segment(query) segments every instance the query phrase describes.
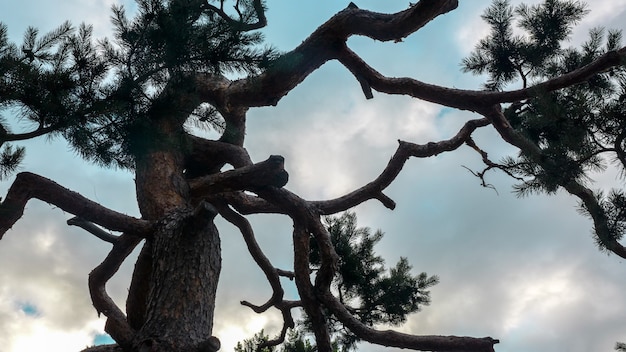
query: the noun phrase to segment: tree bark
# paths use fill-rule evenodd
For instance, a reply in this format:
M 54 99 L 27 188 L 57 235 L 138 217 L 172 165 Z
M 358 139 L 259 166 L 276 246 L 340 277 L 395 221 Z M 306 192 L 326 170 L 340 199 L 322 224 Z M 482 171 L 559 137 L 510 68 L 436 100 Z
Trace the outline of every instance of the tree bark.
M 213 221 L 216 211 L 207 204 L 199 206 L 199 210 L 183 209 L 171 212 L 161 221 L 152 241 L 152 270 L 145 314 L 145 322 L 138 333 L 136 341 L 138 351 L 146 347 L 150 351 L 193 351 L 204 352 L 215 351 L 219 346 L 217 339 L 211 337 L 217 287 L 221 267 L 220 244 L 219 235 Z
M 137 198 L 142 216 L 156 223 L 153 234 L 147 237 L 145 245 L 135 269 L 127 303 L 128 321 L 137 332 L 133 342 L 133 351 L 148 351 L 171 352 L 177 351 L 206 352 L 219 350 L 219 341 L 212 334 L 215 300 L 221 266 L 220 239 L 213 220 L 217 212 L 209 203 L 192 204 L 189 195 L 189 188 L 183 174 L 184 158 L 176 146 L 150 151 L 137 158 L 136 177 Z

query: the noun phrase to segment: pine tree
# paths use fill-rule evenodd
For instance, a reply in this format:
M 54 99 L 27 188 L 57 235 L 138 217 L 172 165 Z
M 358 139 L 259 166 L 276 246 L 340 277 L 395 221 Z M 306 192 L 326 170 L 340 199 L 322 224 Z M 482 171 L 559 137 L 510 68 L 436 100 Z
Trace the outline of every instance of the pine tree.
M 397 204 L 384 193 L 411 157 L 427 158 L 468 145 L 478 151 L 488 170 L 499 169 L 519 180 L 518 193 L 563 189 L 580 199 L 583 210 L 592 218 L 598 243 L 605 249 L 626 259 L 626 248 L 617 241 L 623 236 L 626 197 L 621 190 L 594 193 L 588 186 L 588 173 L 611 164 L 623 170 L 626 163 L 624 114 L 626 49 L 620 46 L 621 33 L 596 29 L 582 49 L 566 48 L 562 44 L 586 11 L 579 1 L 546 0 L 539 5 L 510 8 L 508 1 L 495 1 L 484 15 L 493 32 L 463 64 L 466 71 L 489 75 L 485 91 L 450 89 L 407 78 L 385 78 L 349 48 L 348 39 L 355 35 L 396 43 L 459 5 L 455 0 L 422 0 L 395 14 L 382 14 L 360 9 L 353 3 L 328 20 L 293 50 L 281 54 L 265 46 L 259 30 L 267 25 L 264 0 L 137 0 L 138 12 L 130 18 L 122 7 L 113 7 L 114 38 L 94 41 L 91 26 L 65 23 L 45 35 L 29 27 L 20 46 L 9 41 L 5 25 L 0 26 L 0 109 L 9 109 L 33 127 L 25 132 L 12 132 L 13 119 L 0 119 L 0 175 L 5 181 L 14 176 L 26 151 L 18 142 L 42 136 L 64 138 L 81 157 L 104 167 L 119 167 L 133 171 L 140 219 L 105 207 L 42 176 L 27 172 L 17 173 L 0 207 L 0 239 L 24 214 L 27 201 L 40 199 L 76 217 L 67 222 L 113 245 L 107 257 L 89 274 L 89 290 L 95 310 L 107 318 L 105 329 L 117 343 L 112 346 L 95 346 L 86 351 L 114 351 L 205 352 L 219 350 L 219 338 L 213 335 L 215 299 L 221 268 L 220 236 L 213 218 L 219 215 L 239 229 L 254 260 L 263 271 L 274 293 L 265 304 L 241 303 L 259 314 L 276 307 L 285 321 L 278 344 L 295 325 L 292 309 L 303 309 L 318 352 L 334 351 L 332 337 L 337 329 L 345 347 L 357 340 L 393 347 L 427 351 L 492 352 L 499 341 L 490 337 L 424 336 L 375 329 L 377 323 L 397 324 L 428 302 L 427 290 L 437 279 L 412 273 L 405 258 L 388 272 L 371 249 L 383 234 L 359 230 L 348 215 L 323 222 L 326 216 L 345 212 L 368 200 L 377 200 L 391 210 Z M 339 198 L 319 201 L 304 200 L 284 187 L 288 180 L 283 156 L 274 155 L 255 164 L 245 148 L 247 112 L 250 108 L 275 105 L 320 66 L 335 59 L 353 74 L 367 99 L 374 93 L 400 94 L 476 114 L 451 139 L 420 144 L 402 141 L 379 177 Z M 280 213 L 293 219 L 293 270 L 276 269 L 257 243 L 254 231 L 245 214 Z M 108 296 L 105 286 L 129 254 L 142 242 L 124 311 Z M 504 141 L 520 149 L 520 154 L 495 164 L 471 137 L 480 128 L 493 128 Z M 281 277 L 293 278 L 299 293 L 298 301 L 285 300 Z M 191 134 L 189 123 L 215 129 L 221 136 L 213 140 Z M 514 18 L 525 35 L 514 35 Z M 304 343 L 295 347 L 308 350 L 313 347 Z M 522 88 L 505 90 L 519 81 Z

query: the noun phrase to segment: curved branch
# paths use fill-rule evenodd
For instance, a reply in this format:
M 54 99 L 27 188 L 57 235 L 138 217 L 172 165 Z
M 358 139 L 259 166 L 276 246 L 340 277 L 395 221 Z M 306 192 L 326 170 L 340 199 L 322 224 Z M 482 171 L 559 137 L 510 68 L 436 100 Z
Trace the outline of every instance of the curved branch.
M 499 343 L 499 340 L 488 337 L 480 338 L 466 337 L 429 335 L 423 336 L 406 334 L 389 330 L 385 331 L 380 331 L 367 326 L 362 323 L 351 314 L 342 303 L 337 300 L 331 293 L 327 291 L 319 295 L 325 306 L 352 332 L 360 338 L 371 343 L 379 344 L 384 346 L 426 351 L 459 352 L 494 352 L 493 345 Z
M 51 132 L 53 132 L 60 128 L 57 126 L 50 126 L 46 127 L 40 127 L 30 132 L 18 133 L 15 134 L 6 132 L 3 127 L 0 131 L 0 145 L 5 142 L 18 141 L 31 139 L 37 137 L 42 136 Z
M 616 51 L 607 52 L 591 63 L 571 72 L 528 88 L 505 92 L 478 91 L 449 88 L 430 84 L 409 78 L 394 78 L 386 77 L 370 66 L 355 53 L 344 45 L 338 52 L 338 59 L 360 82 L 364 80 L 368 82 L 369 86 L 377 91 L 389 94 L 406 95 L 434 103 L 458 109 L 478 112 L 482 109 L 500 103 L 510 103 L 533 97 L 542 92 L 553 91 L 584 82 L 594 75 L 612 67 L 622 64 L 626 61 L 626 47 Z
M 601 244 L 609 250 L 622 258 L 626 258 L 626 247 L 620 244 L 611 233 L 609 228 L 607 215 L 595 196 L 592 191 L 575 180 L 559 180 L 559 184 L 567 191 L 571 194 L 579 198 L 590 215 L 594 223 L 594 227 L 596 235 Z M 532 142 L 514 130 L 509 123 L 499 106 L 494 106 L 483 111 L 483 115 L 487 118 L 491 120 L 495 128 L 505 141 L 519 148 L 521 151 L 544 169 L 555 169 L 549 158 L 545 157 L 541 149 Z
M 465 143 L 476 129 L 491 124 L 487 118 L 467 121 L 457 133 L 450 139 L 421 145 L 403 141 L 399 141 L 398 148 L 383 171 L 376 179 L 364 186 L 343 196 L 331 200 L 313 201 L 307 202 L 323 215 L 334 214 L 349 209 L 370 199 L 377 199 L 389 209 L 395 209 L 395 202 L 381 192 L 393 182 L 403 168 L 404 164 L 411 156 L 421 158 L 434 156 L 441 153 L 455 150 Z M 265 213 L 278 213 L 287 214 L 288 208 L 279 206 L 260 197 L 251 196 L 241 192 L 231 192 L 213 196 L 222 199 L 230 204 L 242 214 Z
M 254 260 L 264 273 L 273 291 L 271 298 L 262 306 L 256 306 L 243 300 L 241 304 L 249 307 L 257 313 L 262 313 L 282 300 L 284 296 L 284 291 L 280 282 L 278 270 L 273 266 L 256 241 L 253 229 L 247 219 L 234 211 L 226 204 L 216 204 L 216 205 L 221 216 L 239 229 L 247 246 L 249 252 Z
M 0 238 L 21 218 L 26 204 L 30 199 L 35 198 L 54 205 L 65 211 L 114 231 L 128 232 L 141 236 L 147 236 L 152 231 L 152 223 L 148 221 L 139 219 L 111 210 L 76 193 L 44 177 L 31 173 L 24 172 L 18 175 L 8 191 L 6 198 L 0 205 Z
M 67 224 L 71 226 L 76 226 L 81 228 L 92 234 L 103 241 L 115 244 L 119 238 L 118 236 L 115 236 L 103 230 L 94 224 L 78 217 L 74 217 L 67 220 Z
M 271 65 L 266 72 L 260 75 L 231 82 L 222 78 L 216 79 L 215 75 L 200 74 L 196 76 L 197 88 L 201 91 L 200 96 L 205 101 L 218 102 L 217 106 L 261 106 L 276 105 L 278 101 L 324 63 L 337 57 L 338 51 L 350 36 L 361 35 L 380 41 L 400 40 L 419 29 L 438 16 L 454 9 L 459 5 L 457 0 L 422 0 L 406 10 L 393 14 L 381 14 L 350 7 L 338 13 L 318 28 L 300 45 L 290 52 L 284 54 Z
M 394 181 L 400 172 L 406 162 L 411 156 L 421 158 L 429 157 L 437 155 L 441 153 L 455 150 L 465 143 L 474 131 L 478 128 L 486 126 L 490 124 L 489 120 L 483 118 L 467 121 L 457 134 L 450 139 L 437 142 L 431 142 L 423 145 L 400 141 L 398 148 L 381 174 L 375 180 L 356 190 L 341 197 L 332 200 L 318 201 L 310 202 L 324 215 L 334 214 L 351 208 L 369 199 L 375 198 L 379 200 L 387 207 L 391 209 L 395 208 L 395 204 L 381 192 Z
M 97 311 L 98 315 L 103 314 L 108 317 L 105 329 L 115 340 L 122 347 L 126 348 L 131 347 L 135 332 L 129 324 L 124 313 L 120 310 L 107 293 L 105 287 L 106 283 L 117 271 L 124 260 L 140 242 L 143 238 L 125 233 L 124 232 L 117 240 L 112 249 L 103 262 L 94 269 L 89 275 L 89 289 L 93 304 Z
M 253 230 L 247 219 L 234 211 L 227 205 L 223 203 L 217 205 L 220 215 L 237 227 L 238 227 L 243 236 L 249 251 L 256 263 L 263 271 L 272 288 L 273 293 L 270 299 L 262 306 L 257 306 L 243 300 L 241 304 L 250 308 L 257 313 L 261 313 L 273 306 L 281 311 L 283 318 L 283 326 L 279 335 L 276 339 L 267 341 L 259 346 L 259 348 L 275 346 L 285 341 L 287 330 L 294 327 L 295 323 L 291 313 L 291 309 L 302 306 L 300 301 L 283 301 L 284 291 L 280 282 L 280 276 L 285 276 L 293 278 L 294 274 L 290 272 L 276 269 L 262 251 L 259 246 L 255 238 Z

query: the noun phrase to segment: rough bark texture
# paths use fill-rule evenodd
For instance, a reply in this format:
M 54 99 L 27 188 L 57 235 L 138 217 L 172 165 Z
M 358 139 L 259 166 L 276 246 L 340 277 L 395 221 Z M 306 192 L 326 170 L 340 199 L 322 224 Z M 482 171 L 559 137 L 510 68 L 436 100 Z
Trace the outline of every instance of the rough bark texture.
M 160 351 L 189 351 L 208 352 L 206 344 L 211 341 L 216 292 L 221 267 L 220 244 L 218 232 L 212 221 L 216 213 L 212 207 L 203 204 L 196 212 L 186 209 L 171 212 L 160 222 L 152 240 L 152 254 L 153 260 L 150 289 L 148 294 L 145 321 L 138 334 L 137 342 L 140 349 L 146 347 Z

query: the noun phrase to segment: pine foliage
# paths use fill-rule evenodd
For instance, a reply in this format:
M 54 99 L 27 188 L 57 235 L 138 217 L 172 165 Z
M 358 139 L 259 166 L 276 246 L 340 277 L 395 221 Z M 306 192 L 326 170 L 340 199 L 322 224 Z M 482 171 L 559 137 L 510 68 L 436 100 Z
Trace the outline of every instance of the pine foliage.
M 406 258 L 401 258 L 394 267 L 386 268 L 382 257 L 374 253 L 374 247 L 385 235 L 380 229 L 372 234 L 370 228 L 357 226 L 357 218 L 355 213 L 347 212 L 338 217 L 326 217 L 326 225 L 333 245 L 340 259 L 336 275 L 333 281 L 335 293 L 352 314 L 367 326 L 388 325 L 398 325 L 406 321 L 409 314 L 417 312 L 430 303 L 430 288 L 439 282 L 438 276 L 429 276 L 423 272 L 414 276 L 411 266 Z M 311 332 L 310 321 L 305 316 L 289 334 L 287 340 L 275 351 L 288 352 L 313 352 L 317 350 L 307 337 Z M 345 351 L 354 350 L 359 339 L 328 311 L 328 324 L 333 340 L 334 351 Z M 234 352 L 244 352 L 253 351 L 253 347 L 269 340 L 262 330 L 252 338 L 239 343 Z M 312 272 L 318 270 L 321 262 L 320 253 L 315 242 L 312 238 L 310 258 Z M 274 351 L 274 349 L 262 349 L 261 351 Z
M 513 103 L 506 107 L 505 115 L 515 129 L 542 152 L 540 158 L 522 153 L 504 159 L 498 167 L 522 181 L 514 187 L 519 196 L 542 191 L 551 194 L 571 183 L 590 184 L 592 172 L 604 170 L 608 167 L 616 167 L 624 176 L 626 167 L 626 68 L 622 65 L 597 74 L 584 83 L 549 93 L 537 90 L 534 98 Z M 491 26 L 491 32 L 462 63 L 463 71 L 488 75 L 486 89 L 499 90 L 506 85 L 521 82 L 523 87 L 531 87 L 534 81 L 542 81 L 568 73 L 590 63 L 605 54 L 621 46 L 622 32 L 597 27 L 590 31 L 588 40 L 578 48 L 564 46 L 574 25 L 588 12 L 582 2 L 567 0 L 547 0 L 535 6 L 521 5 L 514 8 L 505 0 L 496 0 L 482 17 Z M 622 190 L 614 190 L 605 195 L 599 191 L 597 196 L 609 221 L 611 236 L 618 240 L 624 233 L 625 196 Z M 513 24 L 518 25 L 521 35 L 514 35 Z M 589 213 L 588 209 L 581 205 L 582 212 Z
M 248 29 L 245 25 L 258 20 L 253 1 L 237 1 L 235 17 L 219 16 L 221 10 L 202 1 L 165 0 L 140 0 L 136 15 L 130 19 L 122 6 L 114 6 L 112 20 L 115 32 L 112 39 L 94 40 L 91 26 L 81 25 L 77 28 L 66 22 L 51 32 L 41 35 L 37 29 L 29 27 L 19 48 L 8 40 L 6 26 L 0 24 L 0 109 L 10 108 L 19 112 L 21 117 L 35 127 L 29 134 L 65 137 L 75 151 L 84 158 L 101 165 L 134 168 L 134 157 L 141 148 L 154 147 L 149 141 L 163 137 L 154 135 L 149 116 L 150 110 L 155 108 L 155 100 L 168 84 L 177 83 L 177 89 L 193 89 L 193 82 L 185 76 L 190 73 L 223 74 L 259 74 L 278 56 L 274 49 L 263 46 L 263 37 L 260 32 Z M 219 129 L 223 128 L 223 120 L 213 107 L 206 105 L 194 111 L 181 111 L 173 107 L 171 112 L 191 121 L 191 126 Z M 15 167 L 12 163 L 22 155 L 15 154 L 0 166 L 0 175 L 7 176 Z M 0 144 L 21 138 L 0 131 Z M 9 130 L 7 124 L 0 123 L 4 130 Z M 7 153 L 21 149 L 4 149 Z
M 416 312 L 431 302 L 429 289 L 440 281 L 437 276 L 429 276 L 423 272 L 417 275 L 411 273 L 412 268 L 407 259 L 402 257 L 394 267 L 386 268 L 383 258 L 374 252 L 374 247 L 385 235 L 380 229 L 373 233 L 366 227 L 357 227 L 357 218 L 355 213 L 347 212 L 340 216 L 326 218 L 326 224 L 334 247 L 340 258 L 336 276 L 333 282 L 336 293 L 341 301 L 360 321 L 369 326 L 381 325 L 398 325 L 406 321 L 408 315 Z M 330 325 L 339 347 L 344 351 L 354 348 L 358 338 L 331 315 Z M 313 271 L 317 269 L 320 264 L 319 252 L 314 241 L 311 241 L 311 262 Z

